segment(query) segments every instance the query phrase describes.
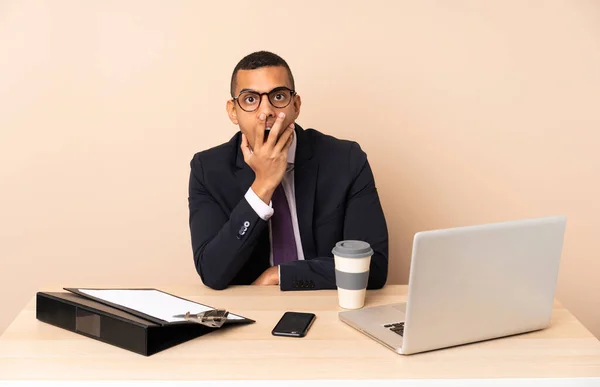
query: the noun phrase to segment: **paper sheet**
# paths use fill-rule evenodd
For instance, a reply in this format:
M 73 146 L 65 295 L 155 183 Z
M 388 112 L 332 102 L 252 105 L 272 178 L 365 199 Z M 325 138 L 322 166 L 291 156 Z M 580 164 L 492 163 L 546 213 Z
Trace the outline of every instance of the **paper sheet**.
M 173 316 L 179 314 L 184 314 L 187 312 L 194 314 L 213 309 L 191 301 L 185 300 L 169 294 L 156 290 L 130 289 L 77 289 L 87 295 L 129 308 L 168 322 L 186 321 L 182 318 L 174 318 Z M 242 317 L 230 313 L 227 320 L 236 320 L 243 319 Z

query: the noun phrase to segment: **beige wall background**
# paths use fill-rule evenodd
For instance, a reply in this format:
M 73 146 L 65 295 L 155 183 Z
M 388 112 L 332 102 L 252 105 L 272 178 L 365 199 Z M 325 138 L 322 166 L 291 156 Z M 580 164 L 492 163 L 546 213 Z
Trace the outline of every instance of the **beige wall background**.
M 227 141 L 237 129 L 228 120 L 224 110 L 231 70 L 242 56 L 263 48 L 283 55 L 292 67 L 303 104 L 298 124 L 359 142 L 370 157 L 390 230 L 390 283 L 407 283 L 413 233 L 422 230 L 558 214 L 569 216 L 557 296 L 590 330 L 600 337 L 600 155 L 600 3 L 595 1 L 357 1 L 305 1 L 285 4 L 278 1 L 5 1 L 0 2 L 0 333 L 38 289 L 45 286 L 156 286 L 184 283 L 202 285 L 193 267 L 187 220 L 187 188 L 190 159 L 195 152 Z

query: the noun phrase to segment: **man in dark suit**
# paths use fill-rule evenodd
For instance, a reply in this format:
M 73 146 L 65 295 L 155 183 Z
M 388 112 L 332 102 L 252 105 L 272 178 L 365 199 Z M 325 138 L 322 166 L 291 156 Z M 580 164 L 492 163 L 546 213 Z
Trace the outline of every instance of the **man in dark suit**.
M 245 56 L 235 68 L 231 80 L 231 98 L 226 105 L 229 119 L 241 129 L 229 142 L 196 154 L 192 158 L 189 191 L 190 229 L 195 266 L 204 284 L 215 289 L 223 289 L 234 284 L 279 285 L 281 290 L 335 289 L 335 270 L 332 249 L 340 240 L 360 240 L 369 242 L 374 251 L 371 261 L 368 289 L 382 288 L 387 280 L 388 262 L 388 235 L 386 223 L 367 156 L 355 142 L 340 140 L 311 129 L 305 130 L 295 123 L 300 111 L 301 99 L 295 91 L 294 79 L 287 63 L 274 53 L 262 51 Z

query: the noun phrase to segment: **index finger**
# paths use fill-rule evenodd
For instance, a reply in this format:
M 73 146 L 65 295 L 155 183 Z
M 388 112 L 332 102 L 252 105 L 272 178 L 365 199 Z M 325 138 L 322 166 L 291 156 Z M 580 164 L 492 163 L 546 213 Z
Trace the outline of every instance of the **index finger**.
M 261 148 L 264 142 L 264 138 L 266 123 L 266 116 L 263 112 L 259 116 L 259 120 L 257 126 L 255 130 L 255 137 L 254 146 L 255 150 Z
M 267 144 L 274 148 L 279 139 L 281 130 L 282 130 L 283 122 L 286 116 L 284 112 L 280 112 L 277 116 L 270 133 L 267 139 Z

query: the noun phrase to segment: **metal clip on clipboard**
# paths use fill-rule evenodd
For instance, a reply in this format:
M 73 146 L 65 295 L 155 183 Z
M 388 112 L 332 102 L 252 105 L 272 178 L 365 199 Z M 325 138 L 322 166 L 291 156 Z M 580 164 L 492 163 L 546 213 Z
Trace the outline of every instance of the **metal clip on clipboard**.
M 203 325 L 214 328 L 220 328 L 225 322 L 229 313 L 228 311 L 221 309 L 213 309 L 215 310 L 210 310 L 196 314 L 191 314 L 190 312 L 173 316 L 175 318 L 182 318 L 188 321 L 194 322 Z

